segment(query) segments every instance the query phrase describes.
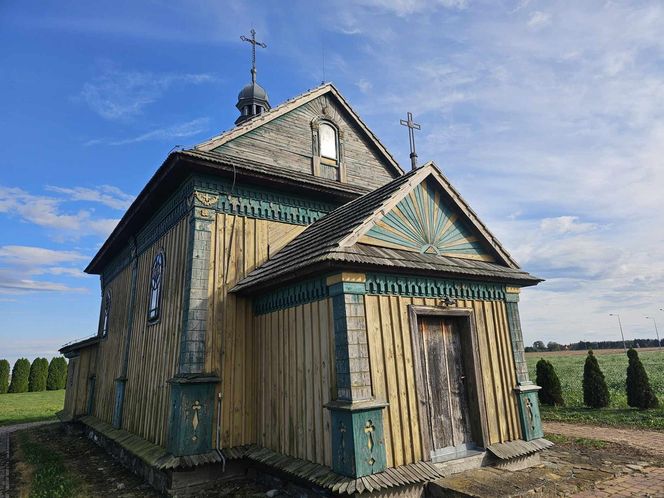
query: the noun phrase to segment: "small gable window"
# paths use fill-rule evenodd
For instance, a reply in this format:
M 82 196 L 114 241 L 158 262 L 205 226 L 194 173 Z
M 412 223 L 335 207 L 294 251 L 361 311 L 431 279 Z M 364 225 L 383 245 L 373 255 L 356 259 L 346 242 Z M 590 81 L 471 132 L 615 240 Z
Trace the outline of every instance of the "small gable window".
M 108 334 L 109 326 L 109 322 L 111 303 L 111 294 L 110 290 L 107 290 L 104 297 L 103 307 L 102 326 L 102 337 L 106 337 Z
M 165 262 L 164 251 L 162 250 L 158 252 L 153 261 L 151 274 L 149 294 L 148 321 L 153 322 L 159 321 L 160 313 L 161 297 Z
M 321 123 L 319 130 L 320 140 L 320 157 L 331 160 L 335 162 L 338 160 L 338 148 L 337 131 L 333 126 L 327 123 Z

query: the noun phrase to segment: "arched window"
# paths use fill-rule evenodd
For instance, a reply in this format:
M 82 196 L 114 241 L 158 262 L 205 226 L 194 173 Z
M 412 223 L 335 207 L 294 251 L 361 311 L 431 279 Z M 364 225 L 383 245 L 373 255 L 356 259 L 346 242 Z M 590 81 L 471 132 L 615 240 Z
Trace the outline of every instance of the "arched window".
M 109 325 L 109 320 L 111 304 L 111 294 L 110 289 L 105 292 L 103 307 L 102 326 L 102 337 L 106 337 L 108 335 Z
M 320 147 L 320 154 L 321 158 L 329 159 L 336 163 L 338 160 L 338 142 L 336 129 L 328 123 L 322 122 L 319 127 Z
M 163 278 L 165 261 L 163 249 L 155 257 L 153 261 L 150 283 L 148 317 L 148 322 L 154 322 L 158 320 L 160 316 L 160 309 Z

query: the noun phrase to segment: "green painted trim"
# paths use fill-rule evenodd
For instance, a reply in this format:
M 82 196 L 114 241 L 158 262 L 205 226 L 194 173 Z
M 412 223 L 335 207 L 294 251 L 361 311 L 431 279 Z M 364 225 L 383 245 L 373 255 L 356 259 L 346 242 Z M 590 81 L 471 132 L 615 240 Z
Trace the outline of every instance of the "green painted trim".
M 453 299 L 476 300 L 504 300 L 506 296 L 505 285 L 493 283 L 423 277 L 407 276 L 389 274 L 367 273 L 365 286 L 367 294 L 389 294 L 406 296 L 438 298 L 448 297 Z
M 418 185 L 383 217 L 380 222 L 366 232 L 365 237 L 392 244 L 407 250 L 414 250 L 421 253 L 440 254 L 462 254 L 478 256 L 484 256 L 488 255 L 481 242 L 473 240 L 473 235 L 470 229 L 459 219 L 455 218 L 457 208 L 439 196 L 431 184 L 425 182 Z
M 308 225 L 316 221 L 337 208 L 337 204 L 318 201 L 302 196 L 293 194 L 287 195 L 276 193 L 272 191 L 253 186 L 239 185 L 229 181 L 207 176 L 197 175 L 194 181 L 196 190 L 219 196 L 218 202 L 212 208 L 224 213 L 301 225 Z
M 191 209 L 190 200 L 193 193 L 193 180 L 190 178 L 174 193 L 166 200 L 156 213 L 136 235 L 136 255 L 139 256 L 181 220 Z M 107 264 L 101 275 L 102 290 L 107 285 L 123 270 L 131 263 L 131 249 L 129 245 Z
M 352 282 L 337 282 L 329 287 L 329 296 L 335 296 L 343 294 L 349 294 L 364 295 L 366 292 L 366 288 L 364 283 Z
M 279 194 L 265 189 L 236 184 L 230 181 L 202 175 L 195 175 L 188 178 L 179 189 L 169 197 L 150 220 L 138 233 L 136 237 L 138 255 L 140 255 L 191 211 L 193 204 L 218 212 L 300 225 L 309 225 L 337 208 L 337 204 L 329 203 L 313 200 L 304 196 Z M 131 261 L 128 247 L 112 260 L 104 269 L 101 276 L 102 289 L 120 273 Z M 203 206 L 191 200 L 195 191 L 219 197 L 213 206 Z
M 528 368 L 525 356 L 525 347 L 523 339 L 518 306 L 518 302 L 510 299 L 506 299 L 506 313 L 511 342 L 517 380 L 518 384 L 522 385 L 526 384 L 530 384 Z M 518 294 L 508 294 L 507 297 L 514 296 L 518 298 Z
M 184 383 L 171 380 L 169 383 L 171 392 L 171 410 L 169 420 L 167 447 L 168 452 L 176 456 L 191 455 L 206 453 L 213 449 L 212 440 L 215 394 L 215 387 L 218 380 L 213 376 L 206 376 L 212 380 L 208 382 L 192 382 Z
M 523 439 L 527 441 L 544 437 L 539 406 L 538 393 L 539 387 L 532 384 L 531 388 L 525 387 L 516 390 L 518 401 L 519 413 L 523 435 Z
M 518 303 L 519 301 L 519 295 L 518 293 L 514 293 L 508 292 L 505 297 L 505 301 L 509 303 Z
M 304 281 L 285 287 L 276 289 L 265 294 L 257 296 L 253 301 L 253 308 L 254 314 L 259 315 L 268 313 L 327 298 L 329 296 L 328 287 L 326 283 L 326 277 L 321 277 Z
M 331 409 L 332 441 L 333 470 L 337 473 L 353 478 L 361 477 L 384 471 L 386 467 L 386 456 L 384 440 L 383 415 L 383 408 L 372 408 L 352 411 Z

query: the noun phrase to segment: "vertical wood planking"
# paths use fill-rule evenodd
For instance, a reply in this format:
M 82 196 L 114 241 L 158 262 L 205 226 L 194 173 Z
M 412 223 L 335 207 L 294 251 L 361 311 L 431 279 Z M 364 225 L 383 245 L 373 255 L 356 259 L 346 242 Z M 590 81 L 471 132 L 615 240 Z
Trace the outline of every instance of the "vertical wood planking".
M 333 332 L 330 300 L 327 299 L 257 316 L 254 320 L 254 327 L 259 333 L 261 345 L 266 345 L 260 354 L 265 364 L 257 389 L 262 409 L 259 422 L 261 429 L 257 443 L 281 453 L 323 464 L 331 464 L 331 444 L 329 438 L 329 410 L 323 407 L 331 398 L 330 379 L 334 377 L 334 364 L 333 351 L 329 346 Z
M 413 350 L 410 335 L 410 324 L 407 308 L 408 304 L 434 306 L 437 300 L 430 298 L 413 298 L 367 295 L 365 301 L 373 393 L 377 399 L 385 399 L 391 404 L 384 410 L 385 441 L 388 466 L 396 466 L 413 461 L 428 459 L 422 452 L 414 368 L 413 355 L 421 353 Z M 483 301 L 457 300 L 457 307 L 471 308 L 479 344 L 484 399 L 487 416 L 488 444 L 520 438 L 520 433 L 515 399 L 512 392 L 516 379 L 504 303 Z
M 135 301 L 123 416 L 123 428 L 161 446 L 165 445 L 170 392 L 167 382 L 175 373 L 181 328 L 183 299 L 183 286 L 188 248 L 189 218 L 184 218 L 138 257 Z M 160 319 L 156 324 L 147 324 L 149 285 L 153 259 L 161 248 L 165 253 L 165 264 Z M 130 286 L 129 281 L 126 287 L 128 293 Z

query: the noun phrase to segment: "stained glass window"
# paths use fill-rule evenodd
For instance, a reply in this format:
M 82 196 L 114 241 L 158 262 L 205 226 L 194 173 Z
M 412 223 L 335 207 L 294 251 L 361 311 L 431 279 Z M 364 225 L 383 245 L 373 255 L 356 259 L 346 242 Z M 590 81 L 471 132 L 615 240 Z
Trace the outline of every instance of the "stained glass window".
M 103 313 L 102 324 L 102 336 L 105 337 L 108 335 L 109 325 L 109 321 L 111 302 L 111 295 L 110 290 L 107 290 L 105 294 L 104 301 Z
M 148 314 L 148 321 L 153 322 L 159 320 L 164 268 L 164 252 L 160 251 L 155 257 L 153 262 L 150 283 L 149 303 Z

